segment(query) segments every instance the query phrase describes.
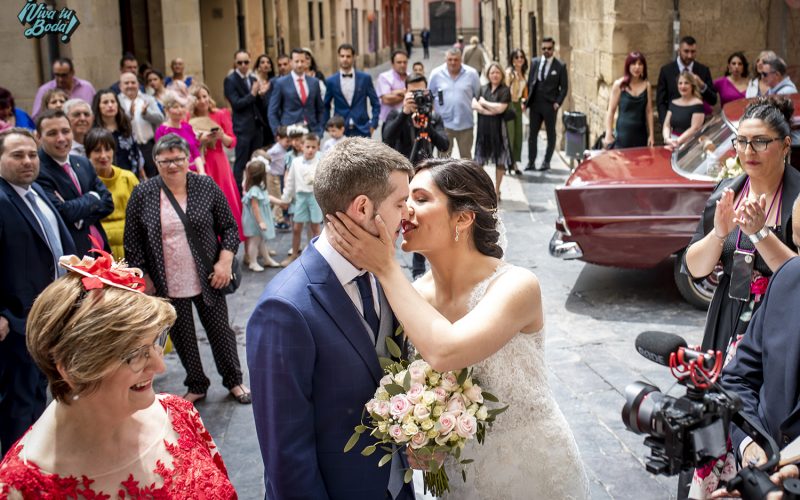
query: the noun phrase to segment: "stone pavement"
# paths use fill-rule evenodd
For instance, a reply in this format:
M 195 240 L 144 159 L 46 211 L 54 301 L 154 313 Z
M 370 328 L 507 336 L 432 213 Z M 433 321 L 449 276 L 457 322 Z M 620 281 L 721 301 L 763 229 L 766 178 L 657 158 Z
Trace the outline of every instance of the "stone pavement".
M 654 383 L 665 390 L 672 384 L 668 369 L 654 364 L 637 355 L 632 343 L 639 331 L 660 329 L 680 334 L 696 344 L 700 338 L 705 315 L 682 302 L 672 283 L 672 269 L 669 262 L 653 270 L 637 271 L 603 268 L 574 261 L 560 261 L 549 256 L 547 247 L 557 213 L 552 190 L 567 178 L 570 170 L 557 155 L 549 172 L 526 172 L 522 177 L 506 176 L 503 182 L 501 209 L 508 237 L 507 261 L 535 271 L 542 285 L 546 325 L 547 360 L 553 393 L 575 435 L 590 479 L 592 498 L 639 499 L 674 498 L 675 478 L 653 477 L 645 471 L 643 438 L 625 430 L 620 417 L 625 385 L 639 379 Z M 228 397 L 214 366 L 208 343 L 200 324 L 196 322 L 206 373 L 212 381 L 207 399 L 196 405 L 219 448 L 241 499 L 263 499 L 263 467 L 250 406 L 241 406 Z M 246 384 L 248 379 L 245 360 L 244 329 L 250 313 L 265 285 L 278 270 L 269 269 L 261 274 L 245 270 L 241 288 L 228 299 L 231 322 L 236 330 Z M 157 391 L 184 394 L 182 380 L 185 374 L 174 351 L 166 356 L 167 372 L 155 380 Z M 291 244 L 291 233 L 280 233 L 271 243 L 281 261 Z M 444 60 L 442 49 L 433 49 L 425 67 L 428 72 Z M 410 274 L 410 257 L 398 252 L 398 257 Z M 535 457 L 519 457 L 520 460 L 547 460 L 547 449 Z M 387 68 L 386 64 L 369 71 L 373 75 Z M 563 480 L 569 480 L 573 471 L 564 471 Z M 545 151 L 542 135 L 538 151 Z M 493 179 L 493 169 L 487 169 Z

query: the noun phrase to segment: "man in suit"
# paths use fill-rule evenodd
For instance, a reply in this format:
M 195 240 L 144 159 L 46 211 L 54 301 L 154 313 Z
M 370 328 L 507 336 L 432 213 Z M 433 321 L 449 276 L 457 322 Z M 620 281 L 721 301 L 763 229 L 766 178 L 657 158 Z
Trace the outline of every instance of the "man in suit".
M 323 118 L 323 103 L 318 79 L 306 75 L 308 60 L 303 49 L 293 48 L 291 54 L 292 73 L 274 80 L 268 110 L 269 124 L 275 134 L 279 126 L 286 126 L 296 124 L 303 124 L 312 132 L 316 133 L 320 138 L 323 134 L 324 123 Z
M 244 169 L 253 152 L 263 146 L 264 133 L 263 128 L 267 126 L 262 119 L 263 113 L 262 109 L 266 106 L 266 96 L 269 89 L 267 82 L 260 83 L 255 76 L 249 74 L 250 62 L 250 54 L 244 50 L 238 50 L 235 54 L 235 70 L 224 79 L 224 96 L 231 103 L 233 130 L 237 140 L 235 148 L 235 160 L 233 169 L 237 187 L 241 192 Z
M 349 137 L 356 136 L 371 137 L 378 124 L 380 109 L 380 103 L 373 85 L 371 77 L 366 73 L 354 70 L 353 66 L 354 48 L 349 44 L 343 44 L 338 47 L 339 71 L 326 79 L 326 94 L 324 100 L 324 116 L 322 122 L 327 124 L 330 117 L 330 106 L 332 101 L 334 106 L 334 114 L 343 117 L 345 124 L 345 135 Z M 367 105 L 368 100 L 370 105 L 369 111 Z M 372 115 L 371 120 L 369 114 L 370 110 Z
M 63 112 L 56 110 L 49 110 L 37 117 L 37 137 L 40 142 L 39 156 L 41 169 L 38 181 L 68 227 L 76 248 L 77 255 L 84 256 L 93 246 L 88 235 L 94 236 L 110 253 L 110 247 L 100 221 L 113 212 L 114 206 L 111 194 L 96 174 L 90 162 L 85 158 L 70 154 L 73 136 L 68 119 Z
M 548 170 L 555 149 L 557 113 L 568 93 L 568 77 L 566 65 L 554 56 L 555 42 L 553 38 L 547 37 L 542 40 L 542 56 L 533 59 L 528 79 L 528 96 L 527 105 L 530 115 L 529 147 L 528 162 L 526 170 Z M 537 152 L 538 133 L 544 121 L 547 138 L 547 146 L 544 159 L 540 166 L 536 169 L 535 164 Z
M 75 250 L 69 231 L 42 188 L 35 181 L 39 174 L 39 159 L 35 137 L 27 129 L 12 128 L 0 133 L 0 277 L 0 384 L 0 459 L 7 453 L 12 445 L 39 417 L 45 409 L 47 380 L 32 360 L 27 350 L 25 337 L 27 316 L 36 296 L 63 272 L 57 265 L 58 258 L 65 254 L 74 254 Z
M 325 231 L 302 252 L 301 256 L 272 279 L 262 295 L 247 325 L 247 355 L 252 385 L 254 418 L 265 467 L 266 499 L 304 498 L 315 499 L 414 499 L 413 489 L 403 482 L 404 454 L 396 453 L 390 463 L 378 468 L 374 456 L 364 457 L 357 451 L 374 440 L 364 435 L 351 453 L 342 450 L 360 421 L 364 404 L 372 397 L 383 374 L 377 356 L 388 356 L 385 340 L 393 331 L 394 317 L 378 282 L 370 273 L 362 272 L 333 249 Z M 408 216 L 406 205 L 412 168 L 407 159 L 387 146 L 365 138 L 346 138 L 319 161 L 314 184 L 316 198 L 324 214 L 345 213 L 366 230 L 378 235 L 374 219 L 377 213 L 397 237 L 402 219 Z
M 679 46 L 679 54 L 677 59 L 661 67 L 658 80 L 656 97 L 656 101 L 659 118 L 663 125 L 670 102 L 680 96 L 677 84 L 678 77 L 683 70 L 688 70 L 693 75 L 704 102 L 704 109 L 706 114 L 710 114 L 713 105 L 717 104 L 717 93 L 708 67 L 696 61 L 697 43 L 693 37 L 687 35 L 681 39 Z
M 795 257 L 784 263 L 770 279 L 768 290 L 759 309 L 753 317 L 731 361 L 724 369 L 721 382 L 724 388 L 742 398 L 744 413 L 760 425 L 775 441 L 780 449 L 800 436 L 800 309 L 796 306 L 800 290 L 800 258 Z M 764 451 L 737 426 L 732 425 L 730 435 L 733 448 L 743 467 L 751 460 L 758 462 L 767 461 Z M 792 212 L 792 224 L 794 245 L 800 247 L 800 203 L 795 200 Z

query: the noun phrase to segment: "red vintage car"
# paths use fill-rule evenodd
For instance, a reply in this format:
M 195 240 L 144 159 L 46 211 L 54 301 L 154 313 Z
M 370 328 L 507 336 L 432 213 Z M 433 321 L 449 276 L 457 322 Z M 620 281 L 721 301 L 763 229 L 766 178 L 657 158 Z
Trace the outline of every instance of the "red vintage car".
M 735 129 L 748 101 L 740 100 L 726 105 L 723 110 L 710 118 L 691 140 L 674 153 L 663 147 L 627 149 L 589 152 L 563 185 L 555 189 L 555 195 L 559 214 L 549 248 L 552 256 L 564 259 L 576 259 L 599 265 L 627 268 L 650 268 L 675 255 L 674 278 L 681 295 L 690 303 L 699 308 L 707 308 L 717 284 L 718 271 L 701 280 L 695 280 L 680 272 L 680 257 L 693 236 L 707 200 L 717 182 L 716 178 L 725 160 L 734 155 L 731 139 L 735 136 Z M 791 95 L 795 106 L 794 126 L 800 125 L 800 94 Z M 800 152 L 793 148 L 793 165 L 800 166 Z

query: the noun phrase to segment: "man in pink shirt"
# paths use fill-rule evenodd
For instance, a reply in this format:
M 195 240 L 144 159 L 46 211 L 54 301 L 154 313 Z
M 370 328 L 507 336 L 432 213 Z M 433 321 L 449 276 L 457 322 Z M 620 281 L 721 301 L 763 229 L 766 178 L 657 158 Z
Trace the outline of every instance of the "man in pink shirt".
M 95 94 L 95 90 L 92 84 L 86 80 L 78 79 L 75 75 L 74 66 L 72 60 L 68 58 L 58 58 L 53 62 L 52 69 L 53 79 L 39 87 L 34 100 L 32 114 L 34 117 L 39 114 L 42 98 L 46 92 L 57 87 L 65 91 L 70 99 L 75 98 L 81 99 L 87 103 L 91 103 Z
M 392 69 L 384 72 L 379 75 L 376 85 L 376 92 L 381 102 L 381 107 L 379 119 L 381 123 L 384 122 L 389 113 L 394 109 L 401 110 L 406 91 L 406 84 L 408 56 L 405 51 L 398 50 L 392 53 Z

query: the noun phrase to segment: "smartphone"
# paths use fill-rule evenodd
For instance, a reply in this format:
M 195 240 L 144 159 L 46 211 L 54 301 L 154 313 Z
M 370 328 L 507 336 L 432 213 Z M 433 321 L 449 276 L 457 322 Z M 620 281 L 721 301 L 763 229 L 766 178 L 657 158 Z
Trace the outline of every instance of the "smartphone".
M 733 262 L 729 292 L 729 298 L 746 302 L 750 299 L 750 292 L 755 255 L 752 253 L 736 250 L 733 256 Z

